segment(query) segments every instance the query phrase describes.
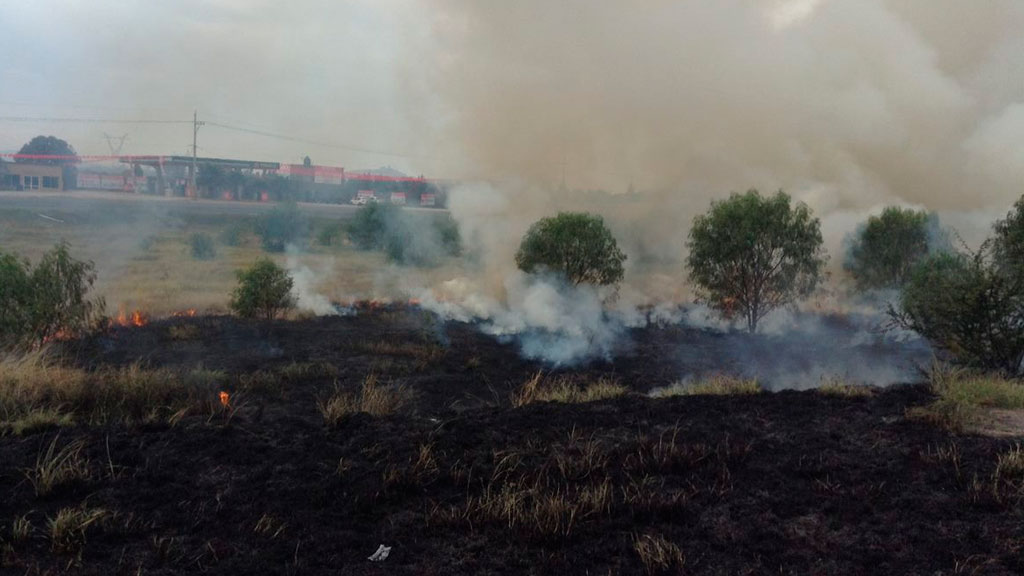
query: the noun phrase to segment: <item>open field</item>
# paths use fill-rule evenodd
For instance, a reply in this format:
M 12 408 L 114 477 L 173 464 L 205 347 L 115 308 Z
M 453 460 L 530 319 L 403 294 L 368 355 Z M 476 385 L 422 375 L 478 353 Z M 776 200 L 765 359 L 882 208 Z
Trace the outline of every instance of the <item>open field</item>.
M 106 299 L 109 313 L 140 310 L 149 315 L 162 316 L 183 310 L 224 311 L 236 282 L 235 271 L 266 255 L 285 266 L 289 258 L 284 254 L 265 254 L 251 230 L 252 220 L 272 207 L 253 203 L 204 201 L 76 192 L 58 195 L 0 193 L 0 248 L 35 260 L 58 241 L 67 240 L 75 257 L 95 261 L 98 274 L 96 294 Z M 375 297 L 401 298 L 401 279 L 380 253 L 359 251 L 347 245 L 321 246 L 315 242 L 315 232 L 323 226 L 337 225 L 351 218 L 356 207 L 335 205 L 303 205 L 299 207 L 310 219 L 310 235 L 302 255 L 292 257 L 293 267 L 309 267 L 316 282 L 310 288 L 338 302 Z M 188 239 L 194 233 L 207 233 L 216 241 L 216 256 L 210 260 L 197 260 L 190 257 Z M 402 272 L 402 277 L 448 278 L 457 264 L 454 260 L 444 267 Z M 222 234 L 233 227 L 241 230 L 239 246 L 224 245 Z M 442 217 L 446 212 L 418 210 L 425 217 Z
M 481 334 L 472 324 L 446 323 L 413 306 L 362 309 L 356 315 L 281 322 L 268 327 L 227 317 L 172 318 L 137 328 L 113 328 L 80 342 L 64 342 L 57 351 L 61 364 L 0 365 L 0 381 L 38 391 L 32 406 L 59 416 L 0 439 L 0 562 L 11 573 L 48 574 L 395 574 L 896 574 L 1019 574 L 1024 486 L 1014 440 L 951 433 L 907 414 L 933 400 L 926 387 L 910 385 L 848 393 L 791 392 L 731 393 L 721 380 L 709 380 L 704 393 L 652 398 L 647 393 L 671 385 L 688 366 L 724 367 L 716 358 L 729 347 L 756 347 L 767 337 L 738 335 L 739 341 L 697 329 L 634 329 L 616 362 L 554 373 L 520 357 L 516 346 Z M 165 395 L 141 401 L 136 382 L 164 382 Z M 92 378 L 107 382 L 101 394 L 73 383 Z M 392 549 L 380 565 L 366 560 L 382 543 Z M 161 379 L 177 373 L 180 386 Z M 74 405 L 60 400 L 79 393 Z

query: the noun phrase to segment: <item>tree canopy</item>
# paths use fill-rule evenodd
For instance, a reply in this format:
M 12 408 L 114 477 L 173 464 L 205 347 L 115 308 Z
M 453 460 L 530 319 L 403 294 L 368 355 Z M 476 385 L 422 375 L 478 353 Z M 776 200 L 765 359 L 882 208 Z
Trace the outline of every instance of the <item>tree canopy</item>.
M 804 203 L 792 204 L 790 197 L 781 191 L 770 197 L 764 197 L 755 189 L 743 194 L 734 194 L 724 201 L 714 202 L 708 212 L 695 218 L 689 237 L 687 267 L 702 299 L 709 305 L 730 318 L 738 312 L 744 317 L 749 331 L 754 332 L 759 322 L 770 312 L 812 292 L 820 281 L 825 260 L 819 221 Z
M 948 249 L 948 245 L 939 229 L 937 217 L 925 211 L 917 211 L 893 206 L 885 208 L 880 215 L 870 217 L 865 225 L 853 236 L 844 268 L 851 273 L 859 289 L 897 289 L 907 281 L 914 266 L 932 252 Z
M 575 285 L 586 283 L 601 285 L 617 284 L 623 278 L 626 255 L 620 250 L 614 237 L 600 216 L 584 213 L 563 212 L 554 217 L 544 218 L 533 224 L 524 237 L 515 258 L 519 268 L 528 273 L 551 271 L 564 275 L 565 279 Z
M 61 156 L 65 158 L 40 159 L 16 158 L 20 162 L 60 165 L 67 164 L 74 164 L 79 161 L 77 153 L 69 143 L 57 137 L 38 135 L 19 149 L 19 155 L 32 155 Z

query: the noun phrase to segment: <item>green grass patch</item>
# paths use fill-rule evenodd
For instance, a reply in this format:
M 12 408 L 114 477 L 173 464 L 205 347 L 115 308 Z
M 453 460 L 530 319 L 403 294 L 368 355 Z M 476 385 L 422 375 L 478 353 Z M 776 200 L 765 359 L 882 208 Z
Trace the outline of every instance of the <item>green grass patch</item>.
M 1017 380 L 1009 379 L 999 375 L 981 373 L 964 369 L 937 366 L 932 369 L 929 377 L 932 390 L 938 398 L 930 405 L 911 409 L 909 416 L 929 421 L 953 431 L 962 431 L 977 423 L 984 410 L 989 408 L 1004 409 L 1024 409 L 1024 384 Z

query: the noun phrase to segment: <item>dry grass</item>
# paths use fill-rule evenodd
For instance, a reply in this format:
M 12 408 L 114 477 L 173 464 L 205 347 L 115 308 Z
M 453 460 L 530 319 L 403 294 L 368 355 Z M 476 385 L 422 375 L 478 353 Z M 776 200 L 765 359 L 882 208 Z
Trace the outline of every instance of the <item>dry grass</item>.
M 58 449 L 59 435 L 50 442 L 46 451 L 39 454 L 32 469 L 26 471 L 26 476 L 33 486 L 36 495 L 40 497 L 48 495 L 63 486 L 78 482 L 84 482 L 89 480 L 91 473 L 88 459 L 83 454 L 84 442 L 80 441 L 71 442 L 62 448 Z
M 184 324 L 182 325 L 175 325 L 168 328 L 168 336 L 171 340 L 180 341 L 190 341 L 199 339 L 201 332 L 198 326 L 191 324 Z
M 619 397 L 627 393 L 628 389 L 613 379 L 603 376 L 594 381 L 590 381 L 574 376 L 567 376 L 545 377 L 542 371 L 539 371 L 521 385 L 513 394 L 511 400 L 513 406 L 518 407 L 537 402 L 578 403 L 583 403 Z
M 657 388 L 650 392 L 650 396 L 656 398 L 664 398 L 678 396 L 707 395 L 736 395 L 757 394 L 763 391 L 756 379 L 746 379 L 725 375 L 712 375 L 701 380 L 695 381 L 683 381 L 677 382 L 667 387 Z
M 1024 449 L 1020 444 L 1016 444 L 1014 447 L 998 456 L 996 469 L 994 473 L 995 477 L 1007 481 L 1019 481 L 1024 480 Z
M 11 528 L 11 541 L 15 543 L 23 542 L 29 539 L 32 535 L 34 528 L 27 515 L 14 518 Z
M 660 535 L 648 535 L 635 535 L 633 547 L 645 569 L 646 573 L 651 575 L 664 574 L 678 574 L 684 565 L 684 557 L 679 547 Z
M 358 413 L 367 413 L 373 416 L 381 416 L 393 414 L 405 403 L 406 397 L 404 388 L 400 387 L 382 385 L 377 374 L 372 373 L 366 376 L 359 391 L 355 393 L 343 391 L 336 387 L 334 393 L 327 398 L 319 400 L 317 404 L 318 409 L 327 425 L 332 427 L 336 426 L 349 416 Z
M 929 376 L 931 389 L 938 397 L 931 405 L 912 409 L 908 414 L 912 417 L 922 419 L 954 431 L 963 431 L 978 423 L 985 408 L 1016 409 L 1024 409 L 1024 383 L 997 375 L 985 374 L 967 370 L 937 365 L 932 368 Z
M 375 342 L 365 343 L 360 346 L 363 351 L 369 354 L 380 356 L 402 357 L 413 359 L 416 370 L 422 371 L 440 362 L 447 352 L 445 348 L 432 343 L 396 342 L 381 340 Z
M 838 377 L 824 378 L 820 386 L 816 389 L 817 393 L 828 396 L 833 396 L 849 398 L 864 397 L 869 397 L 873 395 L 873 388 L 869 386 L 849 383 Z
M 48 524 L 51 548 L 54 552 L 67 553 L 79 553 L 86 543 L 87 532 L 102 525 L 109 516 L 108 512 L 101 508 L 89 508 L 83 505 L 78 507 L 68 507 L 60 509 L 55 517 L 49 519 Z
M 137 363 L 124 368 L 107 368 L 93 372 L 68 367 L 50 358 L 42 351 L 32 354 L 0 359 L 0 432 L 26 433 L 50 427 L 77 424 L 99 425 L 112 422 L 131 423 L 165 421 L 173 415 L 188 412 L 208 412 L 217 402 L 216 396 L 224 376 L 221 372 L 198 369 L 181 373 L 165 369 L 146 369 Z

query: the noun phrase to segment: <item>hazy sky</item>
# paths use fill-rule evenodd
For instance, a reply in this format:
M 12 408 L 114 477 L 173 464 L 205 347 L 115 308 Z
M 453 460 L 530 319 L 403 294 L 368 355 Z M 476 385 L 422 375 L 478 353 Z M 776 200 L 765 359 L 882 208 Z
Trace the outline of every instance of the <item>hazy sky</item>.
M 204 119 L 316 141 L 350 145 L 370 152 L 279 140 L 207 126 L 200 131 L 200 154 L 294 162 L 309 154 L 315 162 L 357 168 L 389 164 L 407 172 L 431 176 L 513 178 L 551 187 L 565 174 L 569 185 L 623 191 L 627 188 L 678 191 L 682 198 L 716 197 L 736 189 L 786 187 L 821 208 L 862 208 L 895 201 L 944 209 L 1001 208 L 1021 194 L 1024 177 L 1024 1 L 1015 0 L 651 0 L 639 3 L 598 0 L 527 1 L 441 0 L 264 1 L 260 0 L 41 1 L 0 3 L 0 115 L 102 118 L 189 119 L 194 108 Z M 103 133 L 130 134 L 125 153 L 185 153 L 192 137 L 190 126 L 0 123 L 0 150 L 14 150 L 36 133 L 66 137 L 81 153 L 105 153 Z

